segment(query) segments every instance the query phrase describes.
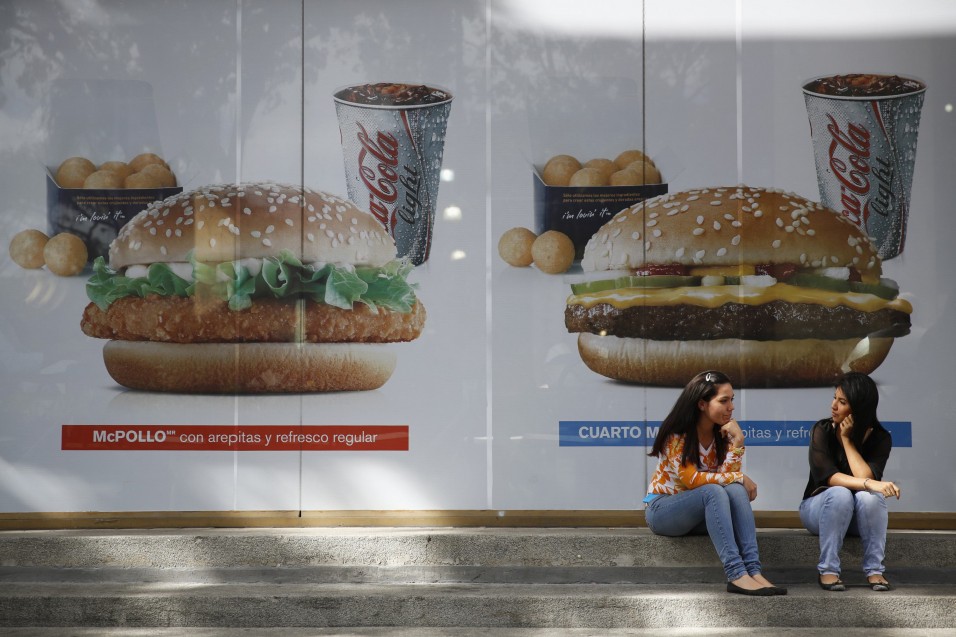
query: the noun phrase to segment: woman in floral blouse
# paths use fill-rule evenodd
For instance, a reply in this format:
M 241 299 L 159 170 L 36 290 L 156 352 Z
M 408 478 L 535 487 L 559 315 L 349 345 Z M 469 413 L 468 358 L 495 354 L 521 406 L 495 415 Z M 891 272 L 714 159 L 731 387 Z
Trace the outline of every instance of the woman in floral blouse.
M 718 370 L 697 374 L 686 386 L 661 426 L 649 455 L 659 457 L 659 463 L 648 489 L 645 517 L 648 527 L 656 534 L 668 536 L 708 533 L 725 570 L 728 592 L 758 596 L 785 595 L 787 589 L 776 587 L 762 575 L 758 551 L 754 518 L 750 502 L 757 497 L 757 485 L 740 470 L 744 451 L 744 436 L 739 424 L 732 418 L 734 394 L 730 379 Z

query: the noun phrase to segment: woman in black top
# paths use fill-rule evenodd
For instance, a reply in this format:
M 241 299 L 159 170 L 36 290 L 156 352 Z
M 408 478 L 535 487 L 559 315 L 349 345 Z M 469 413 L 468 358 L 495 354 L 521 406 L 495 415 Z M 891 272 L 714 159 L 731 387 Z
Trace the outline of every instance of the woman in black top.
M 846 589 L 840 578 L 840 549 L 847 533 L 861 537 L 864 551 L 863 567 L 869 585 L 873 590 L 884 591 L 892 588 L 884 576 L 883 562 L 888 520 L 886 497 L 900 497 L 900 488 L 892 482 L 883 481 L 883 472 L 892 447 L 891 436 L 877 419 L 876 412 L 879 396 L 875 383 L 865 374 L 850 371 L 837 382 L 831 407 L 831 418 L 818 421 L 811 430 L 809 454 L 810 476 L 799 511 L 802 523 L 820 541 L 819 585 L 826 590 L 841 591 Z

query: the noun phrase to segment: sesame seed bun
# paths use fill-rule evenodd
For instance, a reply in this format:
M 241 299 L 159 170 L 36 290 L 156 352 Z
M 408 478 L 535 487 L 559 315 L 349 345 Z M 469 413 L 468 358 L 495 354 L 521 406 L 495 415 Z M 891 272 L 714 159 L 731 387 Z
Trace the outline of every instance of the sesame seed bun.
M 647 264 L 679 264 L 689 266 L 732 266 L 742 264 L 779 264 L 792 263 L 814 268 L 855 266 L 865 280 L 878 280 L 882 270 L 876 250 L 865 234 L 853 223 L 820 204 L 784 191 L 740 186 L 724 188 L 706 188 L 662 195 L 621 211 L 599 230 L 587 244 L 582 261 L 582 270 L 589 271 L 634 269 Z
M 129 221 L 121 230 L 110 248 L 110 266 L 117 270 L 131 265 L 187 261 L 190 250 L 198 261 L 214 263 L 246 258 L 261 258 L 276 255 L 282 250 L 289 250 L 304 263 L 329 263 L 380 266 L 396 258 L 395 242 L 373 217 L 347 200 L 334 195 L 298 186 L 269 183 L 248 183 L 235 185 L 215 185 L 181 193 L 152 204 Z

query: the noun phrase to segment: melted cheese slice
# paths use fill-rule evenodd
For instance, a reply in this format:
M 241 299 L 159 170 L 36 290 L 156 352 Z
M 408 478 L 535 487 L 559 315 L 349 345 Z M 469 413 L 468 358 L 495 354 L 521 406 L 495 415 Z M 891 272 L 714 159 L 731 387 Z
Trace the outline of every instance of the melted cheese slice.
M 897 310 L 908 314 L 912 313 L 912 306 L 906 299 L 887 300 L 871 294 L 848 292 L 839 292 L 795 286 L 781 283 L 767 287 L 726 285 L 667 288 L 626 288 L 569 296 L 567 305 L 580 305 L 588 309 L 604 302 L 620 309 L 638 306 L 661 306 L 685 304 L 713 308 L 729 303 L 757 305 L 778 301 L 824 305 L 828 307 L 843 306 L 866 312 L 872 312 L 884 309 Z

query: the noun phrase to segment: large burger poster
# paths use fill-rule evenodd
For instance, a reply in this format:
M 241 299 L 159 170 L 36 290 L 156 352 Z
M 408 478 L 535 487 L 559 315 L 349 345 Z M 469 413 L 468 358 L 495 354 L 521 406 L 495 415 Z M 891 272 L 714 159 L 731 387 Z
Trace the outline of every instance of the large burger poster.
M 793 511 L 806 478 L 808 426 L 829 414 L 833 379 L 850 368 L 871 374 L 881 388 L 880 418 L 894 436 L 888 471 L 908 488 L 895 511 L 953 511 L 954 494 L 927 487 L 952 467 L 947 377 L 953 353 L 951 218 L 941 166 L 953 165 L 952 77 L 932 61 L 955 46 L 956 21 L 932 3 L 889 25 L 876 17 L 820 48 L 817 29 L 785 7 L 726 3 L 608 3 L 606 14 L 541 3 L 319 3 L 236 3 L 223 1 L 187 8 L 132 2 L 107 15 L 55 4 L 14 2 L 0 12 L 22 37 L 0 44 L 4 146 L 0 151 L 5 199 L 0 230 L 9 253 L 0 266 L 3 297 L 0 511 L 7 514 L 163 511 L 251 512 L 450 511 L 639 510 L 654 461 L 645 456 L 655 431 L 685 382 L 701 369 L 720 368 L 734 380 L 737 417 L 748 438 L 747 471 L 761 486 L 758 510 Z M 185 46 L 172 46 L 162 24 L 174 25 Z
M 698 369 L 726 369 L 739 387 L 780 387 L 825 386 L 845 371 L 872 372 L 885 360 L 894 338 L 909 333 L 911 304 L 898 298 L 898 285 L 882 276 L 880 260 L 869 237 L 841 214 L 792 194 L 748 187 L 700 189 L 659 197 L 618 214 L 589 240 L 581 267 L 596 277 L 573 285 L 565 317 L 569 331 L 579 333 L 578 348 L 588 368 L 610 378 L 651 385 L 682 386 Z

